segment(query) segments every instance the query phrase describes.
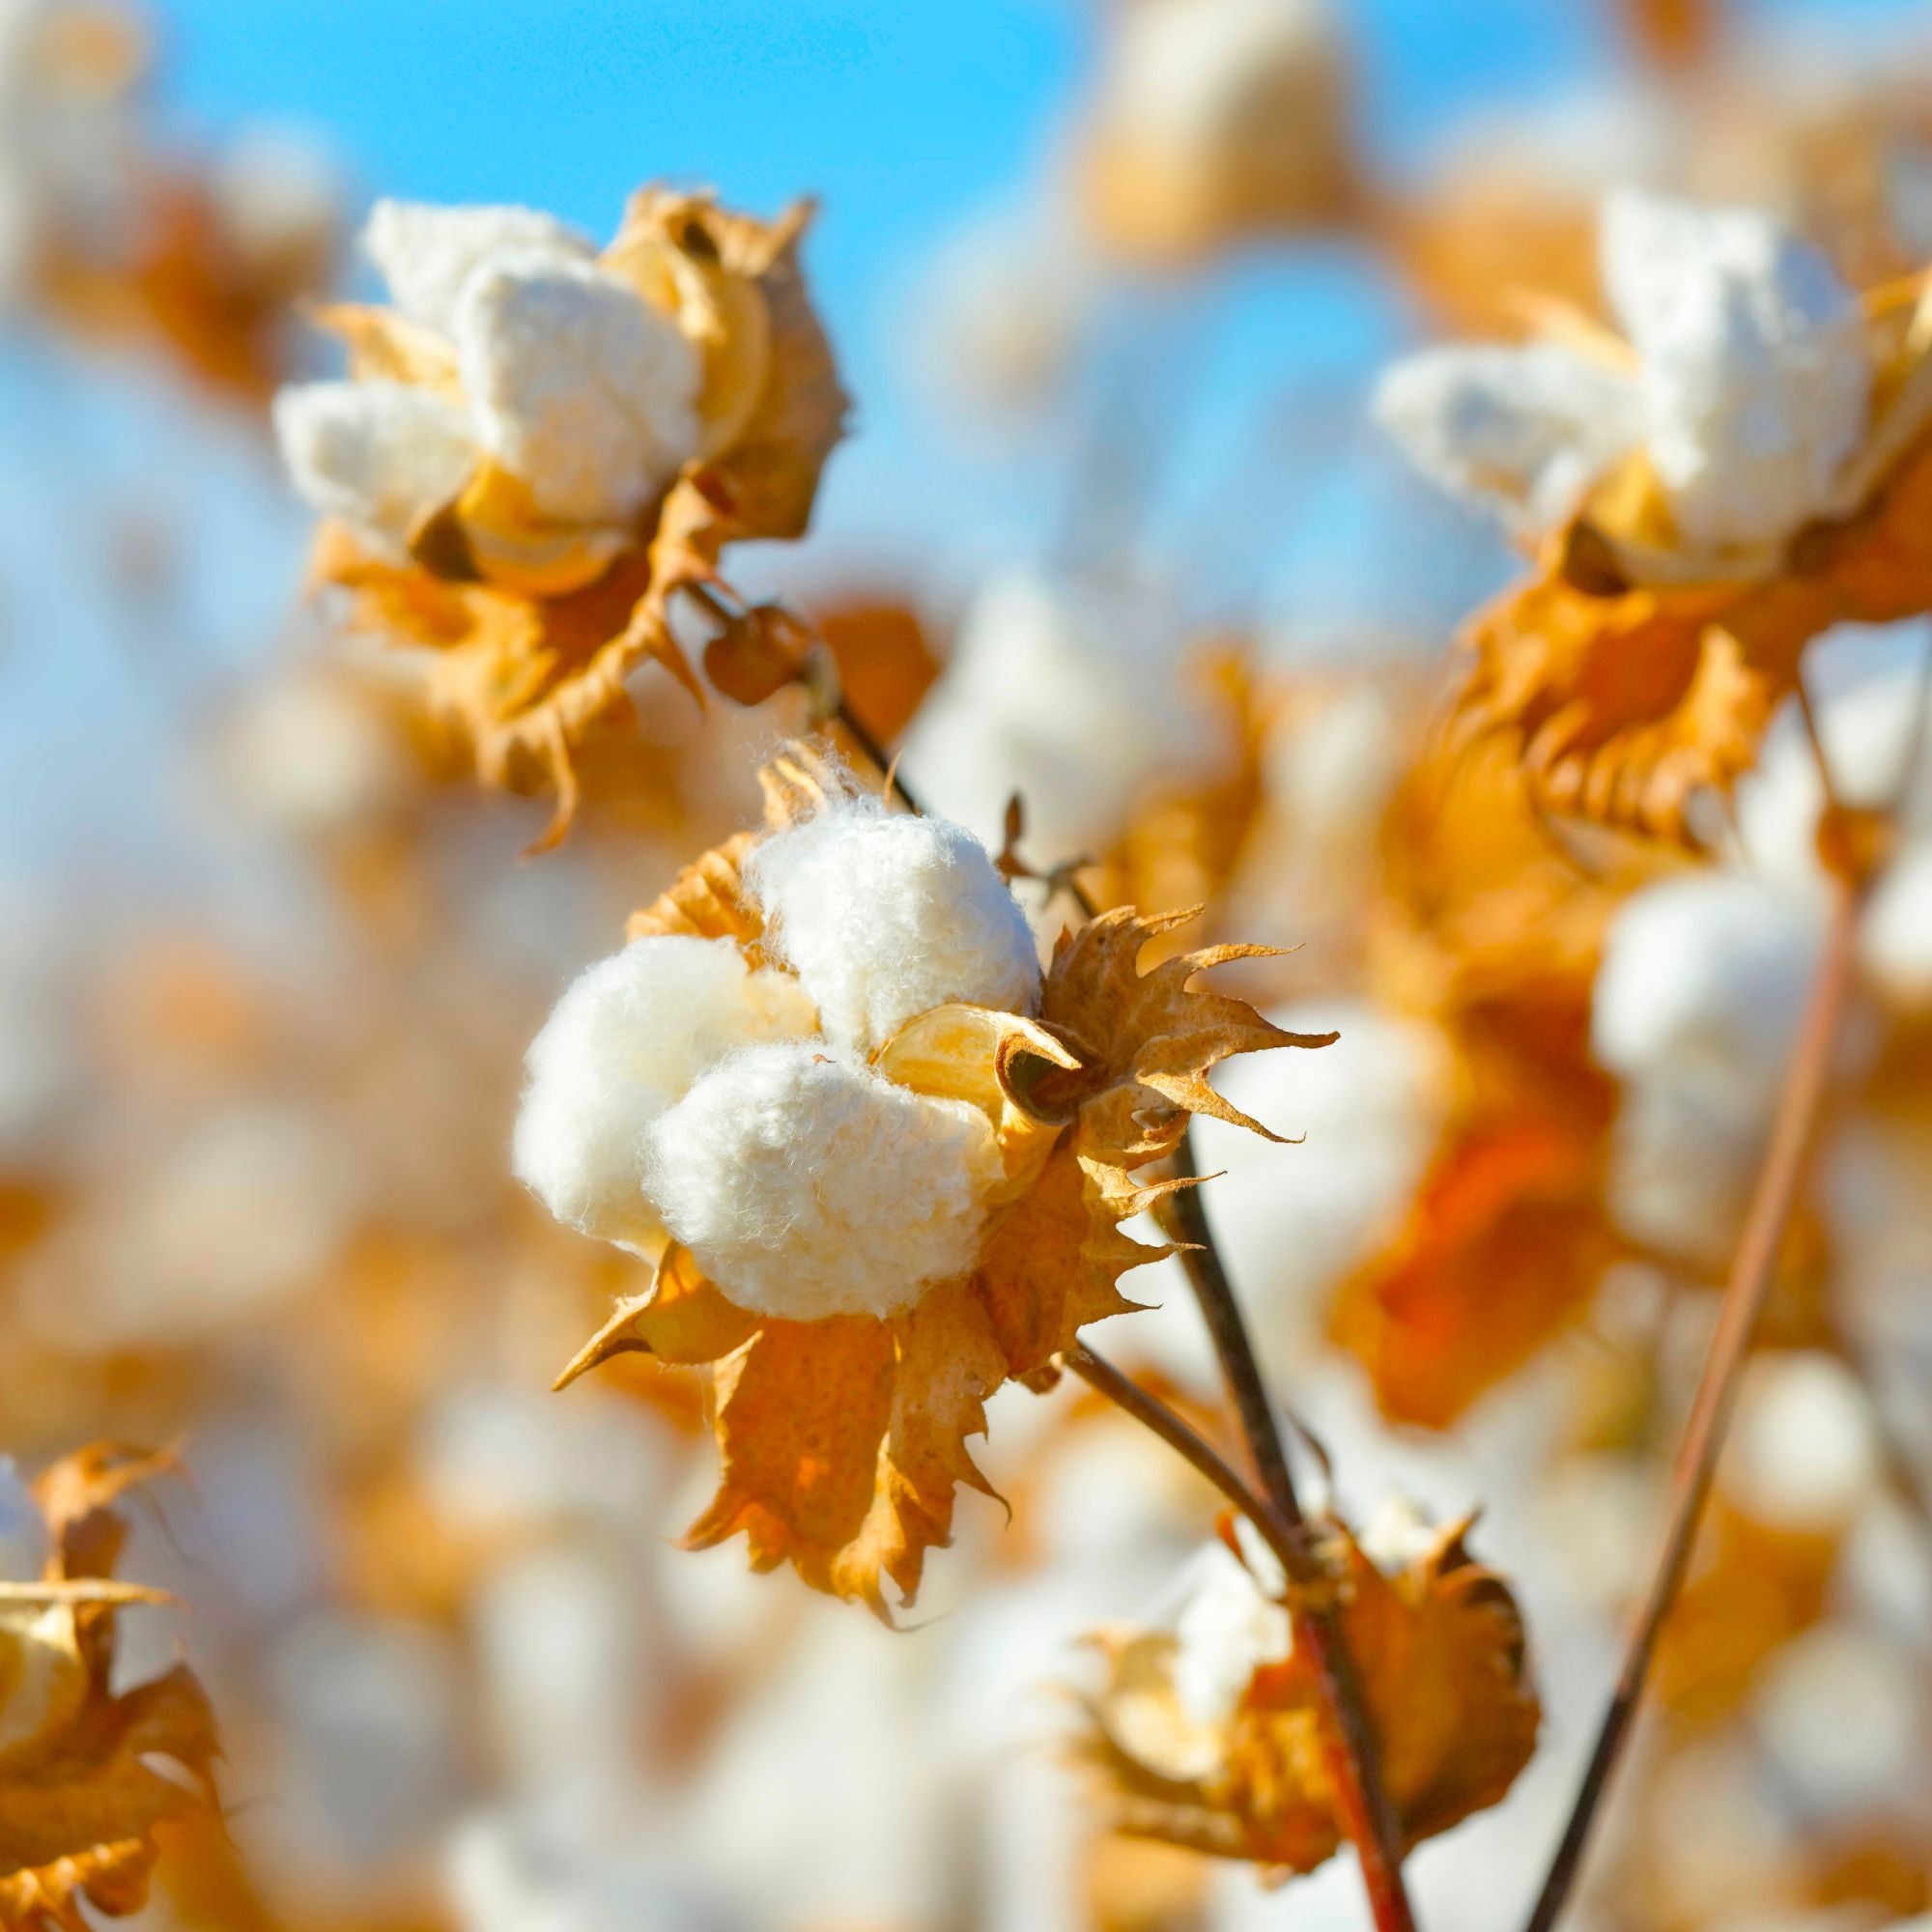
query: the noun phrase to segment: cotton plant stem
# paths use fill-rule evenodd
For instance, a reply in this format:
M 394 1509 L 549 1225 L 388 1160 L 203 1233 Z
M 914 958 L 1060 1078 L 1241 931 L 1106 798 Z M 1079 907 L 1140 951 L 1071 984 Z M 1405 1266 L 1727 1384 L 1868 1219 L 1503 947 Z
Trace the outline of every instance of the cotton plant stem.
M 1524 1932 L 1550 1932 L 1571 1898 L 1603 1804 L 1632 1732 L 1662 1632 L 1688 1569 L 1734 1404 L 1739 1378 L 1775 1278 L 1776 1262 L 1815 1134 L 1851 975 L 1856 920 L 1863 895 L 1853 883 L 1833 877 L 1827 939 L 1785 1075 L 1774 1125 L 1725 1288 L 1720 1312 L 1682 1438 L 1673 1473 L 1667 1521 L 1638 1610 L 1627 1634 L 1622 1664 L 1563 1836 Z
M 925 815 L 923 808 L 899 776 L 896 759 L 890 753 L 857 716 L 841 692 L 831 714 L 868 761 L 889 783 L 908 811 L 916 815 Z
M 1329 1766 L 1344 1828 L 1355 1847 L 1378 1932 L 1414 1932 L 1415 1921 L 1403 1878 L 1401 1833 L 1381 1780 L 1378 1747 L 1338 1610 L 1326 1594 L 1331 1580 L 1307 1544 L 1306 1524 L 1272 1407 L 1237 1300 L 1216 1245 L 1196 1185 L 1184 1185 L 1163 1203 L 1184 1246 L 1181 1255 L 1237 1412 L 1263 1497 L 1294 1533 L 1278 1554 L 1300 1600 L 1294 1611 L 1295 1639 L 1310 1659 L 1334 1740 Z M 1198 1179 L 1189 1138 L 1184 1132 L 1175 1156 L 1176 1175 L 1191 1182 Z

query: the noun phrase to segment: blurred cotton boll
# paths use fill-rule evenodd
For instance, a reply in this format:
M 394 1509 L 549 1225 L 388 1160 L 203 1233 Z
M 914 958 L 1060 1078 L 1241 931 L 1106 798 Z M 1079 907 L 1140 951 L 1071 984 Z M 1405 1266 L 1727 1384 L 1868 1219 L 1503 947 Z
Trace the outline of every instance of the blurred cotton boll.
M 1028 855 L 1041 867 L 1105 851 L 1120 835 L 1134 797 L 1152 780 L 1204 767 L 1218 748 L 1207 712 L 1185 688 L 1183 632 L 1158 590 L 1113 578 L 1017 572 L 991 581 L 973 601 L 961 623 L 948 666 L 906 734 L 903 759 L 929 803 L 989 842 L 1000 840 L 1009 797 L 1017 790 L 1025 801 Z
M 1603 270 L 1609 298 L 1639 359 L 1648 448 L 1682 534 L 1692 543 L 1715 548 L 1777 541 L 1827 506 L 1840 467 L 1864 434 L 1872 384 L 1860 306 L 1822 254 L 1754 211 L 1706 209 L 1625 189 L 1609 196 L 1603 214 Z
M 1269 1013 L 1272 1022 L 1293 1031 L 1339 1031 L 1337 1041 L 1315 1052 L 1236 1059 L 1216 1071 L 1214 1085 L 1232 1103 L 1282 1135 L 1302 1137 L 1298 1145 L 1278 1148 L 1208 1117 L 1196 1120 L 1194 1130 L 1202 1172 L 1220 1174 L 1207 1196 L 1216 1234 L 1262 1320 L 1257 1324 L 1259 1345 L 1277 1364 L 1298 1359 L 1319 1338 L 1324 1295 L 1398 1223 L 1427 1165 L 1448 1102 L 1451 1071 L 1445 1047 L 1435 1031 L 1354 1000 L 1300 1003 Z
M 1830 1816 L 1855 1815 L 1910 1788 L 1926 1741 L 1928 1713 L 1921 1658 L 1901 1645 L 1845 1624 L 1831 1624 L 1804 1634 L 1775 1658 L 1754 1701 L 1756 1722 L 1781 1773 L 1801 1794 L 1808 1812 Z
M 458 305 L 474 272 L 492 261 L 505 256 L 562 265 L 590 263 L 595 253 L 588 241 L 545 213 L 515 206 L 446 207 L 384 199 L 372 209 L 363 236 L 363 247 L 382 273 L 398 307 L 406 316 L 446 336 L 453 331 Z
M 348 830 L 400 805 L 409 796 L 412 774 L 396 727 L 369 692 L 335 672 L 313 668 L 302 674 L 275 679 L 250 692 L 224 724 L 215 752 L 227 787 L 249 817 L 298 836 L 316 837 Z
M 744 1922 L 677 1884 L 668 1861 L 649 1845 L 648 1818 L 639 1818 L 624 1830 L 550 1812 L 539 1818 L 507 1811 L 469 1819 L 451 1834 L 444 1861 L 445 1883 L 461 1932 L 736 1932 Z
M 1835 1358 L 1813 1350 L 1756 1356 L 1745 1371 L 1721 1473 L 1722 1488 L 1736 1506 L 1761 1523 L 1807 1534 L 1843 1532 L 1879 1489 L 1883 1464 L 1870 1398 L 1851 1370 Z
M 1204 1547 L 1190 1570 L 1190 1590 L 1175 1621 L 1174 1687 L 1183 1712 L 1193 1723 L 1213 1728 L 1229 1720 L 1258 1667 L 1287 1659 L 1293 1639 L 1286 1606 L 1264 1596 L 1249 1569 L 1219 1543 Z
M 294 296 L 319 287 L 326 281 L 342 240 L 345 188 L 340 165 L 327 144 L 286 127 L 267 124 L 243 128 L 224 146 L 214 164 L 210 185 L 224 247 L 249 284 L 269 295 L 284 292 Z

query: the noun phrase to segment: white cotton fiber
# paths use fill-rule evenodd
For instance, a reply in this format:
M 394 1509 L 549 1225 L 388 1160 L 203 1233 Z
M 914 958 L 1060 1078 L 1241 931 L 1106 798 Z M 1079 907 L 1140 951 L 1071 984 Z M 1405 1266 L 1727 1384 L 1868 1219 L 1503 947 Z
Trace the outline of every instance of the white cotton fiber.
M 698 351 L 670 319 L 645 303 L 629 284 L 590 264 L 503 255 L 469 276 L 452 321 L 460 371 L 485 446 L 528 486 L 538 509 L 554 518 L 584 523 L 623 523 L 639 513 L 696 449 L 699 431 L 696 403 L 702 373 Z
M 1384 375 L 1375 394 L 1374 414 L 1426 476 L 1458 496 L 1495 503 L 1520 527 L 1537 531 L 1561 522 L 1610 462 L 1642 440 L 1642 417 L 1637 388 L 1629 377 L 1554 343 L 1523 347 L 1453 347 L 1430 351 L 1399 362 Z
M 457 404 L 431 391 L 387 381 L 314 383 L 284 387 L 273 400 L 273 424 L 285 464 L 298 492 L 318 511 L 343 519 L 374 549 L 395 562 L 405 559 L 410 532 L 422 515 L 442 505 L 462 490 L 479 458 L 467 412 Z
M 1183 1712 L 1196 1724 L 1218 1727 L 1232 1718 L 1257 1668 L 1288 1658 L 1293 1640 L 1289 1615 L 1283 1604 L 1266 1597 L 1246 1566 L 1222 1545 L 1210 1543 L 1200 1551 L 1193 1566 L 1198 1580 L 1177 1617 L 1173 1676 L 1175 1690 Z
M 412 319 L 448 335 L 453 327 L 458 302 L 472 273 L 484 263 L 506 253 L 559 262 L 590 262 L 595 254 L 589 242 L 546 213 L 515 206 L 446 207 L 382 199 L 372 210 L 363 237 L 364 248 L 384 276 L 398 307 Z
M 1839 468 L 1860 443 L 1866 426 L 1872 383 L 1860 305 L 1822 254 L 1763 214 L 1748 210 L 1706 209 L 1626 189 L 1607 198 L 1601 225 L 1602 270 L 1610 301 L 1639 358 L 1649 452 L 1684 537 L 1696 546 L 1753 545 L 1779 541 L 1826 505 Z
M 648 1129 L 644 1185 L 668 1228 L 734 1302 L 771 1316 L 809 1321 L 843 1313 L 887 1315 L 911 1303 L 927 1286 L 971 1268 L 987 1193 L 999 1175 L 998 1156 L 985 1114 L 965 1103 L 925 1098 L 806 1042 L 750 1046 L 720 1062 Z
M 1816 1350 L 1762 1354 L 1746 1365 L 1721 1470 L 1721 1483 L 1731 1502 L 1757 1520 L 1798 1533 L 1828 1533 L 1845 1528 L 1883 1481 L 1883 1461 L 1870 1396 L 1851 1370 L 1835 1357 Z
M 527 1080 L 512 1145 L 514 1170 L 558 1219 L 583 1232 L 627 1245 L 646 1245 L 663 1231 L 641 1189 L 646 1128 L 715 1062 L 747 1042 L 800 1036 L 813 1029 L 812 1004 L 796 980 L 774 971 L 751 971 L 731 941 L 667 936 L 640 939 L 586 970 L 567 990 L 527 1052 Z
M 1628 1080 L 1657 1074 L 1693 1078 L 1708 1092 L 1765 1101 L 1777 1085 L 1823 938 L 1809 905 L 1755 879 L 1725 874 L 1695 874 L 1648 887 L 1629 899 L 1612 924 L 1594 992 L 1592 1041 L 1601 1064 Z
M 744 873 L 763 907 L 778 954 L 797 972 L 817 1003 L 823 1031 L 833 1042 L 865 1054 L 879 1048 L 906 1020 L 939 1006 L 959 1001 L 1010 1011 L 1032 1011 L 1041 982 L 1037 947 L 1028 921 L 982 845 L 965 829 L 947 820 L 888 813 L 875 800 L 838 801 L 755 846 Z

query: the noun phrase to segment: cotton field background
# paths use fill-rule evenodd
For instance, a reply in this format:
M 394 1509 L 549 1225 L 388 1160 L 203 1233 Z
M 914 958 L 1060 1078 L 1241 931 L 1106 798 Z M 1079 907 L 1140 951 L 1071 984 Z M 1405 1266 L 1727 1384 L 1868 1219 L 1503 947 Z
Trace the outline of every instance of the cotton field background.
M 913 0 L 0 1 L 0 1931 L 301 1932 L 1843 1932 L 1932 1920 L 1932 13 L 1901 0 Z

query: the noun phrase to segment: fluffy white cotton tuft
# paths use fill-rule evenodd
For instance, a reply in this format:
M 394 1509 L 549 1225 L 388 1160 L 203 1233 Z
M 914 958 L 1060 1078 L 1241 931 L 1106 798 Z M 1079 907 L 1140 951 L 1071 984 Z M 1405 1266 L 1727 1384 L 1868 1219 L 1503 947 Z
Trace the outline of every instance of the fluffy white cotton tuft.
M 1607 198 L 1601 224 L 1602 270 L 1612 305 L 1639 357 L 1649 453 L 1684 537 L 1700 546 L 1777 542 L 1828 504 L 1837 470 L 1861 440 L 1867 420 L 1872 381 L 1860 305 L 1822 254 L 1763 214 L 1748 210 L 1708 209 L 1625 189 Z
M 1751 878 L 1703 873 L 1662 883 L 1634 895 L 1614 921 L 1595 987 L 1592 1030 L 1595 1052 L 1605 1067 L 1629 1079 L 1660 1073 L 1696 1077 L 1712 1089 L 1764 1098 L 1776 1088 L 1823 936 L 1808 905 Z
M 1222 1545 L 1212 1543 L 1202 1549 L 1195 1561 L 1196 1584 L 1177 1616 L 1173 1675 L 1175 1690 L 1183 1712 L 1196 1725 L 1219 1726 L 1232 1717 L 1258 1667 L 1287 1659 L 1293 1639 L 1286 1606 L 1266 1597 L 1246 1566 Z
M 588 262 L 595 258 L 591 243 L 546 213 L 515 206 L 446 207 L 384 199 L 375 204 L 362 238 L 364 248 L 385 279 L 397 306 L 410 318 L 446 334 L 452 332 L 458 303 L 472 273 L 486 262 L 505 253 L 558 262 Z
M 1454 347 L 1430 351 L 1399 362 L 1384 375 L 1375 395 L 1374 413 L 1426 476 L 1456 495 L 1496 503 L 1516 526 L 1527 529 L 1549 528 L 1569 514 L 1579 497 L 1613 459 L 1641 440 L 1643 425 L 1638 390 L 1630 378 L 1553 343 L 1519 347 Z
M 642 1188 L 646 1129 L 714 1063 L 745 1043 L 801 1036 L 813 1029 L 812 1003 L 793 978 L 772 971 L 753 972 L 730 941 L 667 936 L 641 939 L 587 969 L 565 992 L 526 1054 L 527 1081 L 513 1139 L 513 1169 L 558 1219 L 585 1233 L 627 1245 L 645 1246 L 663 1232 Z
M 810 1321 L 843 1313 L 887 1315 L 906 1306 L 929 1286 L 971 1267 L 988 1192 L 1000 1171 L 987 1117 L 967 1103 L 926 1098 L 803 1042 L 747 1047 L 716 1065 L 648 1128 L 644 1185 L 668 1229 L 735 1303 L 775 1317 Z
M 755 846 L 744 872 L 764 909 L 778 954 L 798 973 L 818 1005 L 823 1031 L 835 1043 L 867 1054 L 885 1042 L 907 1019 L 947 1003 L 964 1002 L 1010 1011 L 1032 1011 L 1041 981 L 1037 946 L 1024 914 L 980 843 L 963 828 L 944 819 L 891 814 L 873 799 L 854 799 L 834 804 Z
M 478 459 L 468 417 L 461 406 L 431 391 L 387 381 L 314 383 L 284 387 L 273 400 L 273 424 L 285 464 L 299 495 L 320 512 L 343 519 L 374 549 L 394 562 L 406 559 L 409 534 L 419 517 L 447 501 L 463 488 Z
M 539 509 L 555 518 L 585 523 L 622 523 L 640 510 L 697 447 L 696 401 L 702 374 L 698 351 L 672 321 L 645 303 L 630 285 L 590 264 L 505 255 L 482 267 L 466 284 L 452 323 L 462 379 L 486 446 L 527 485 Z

